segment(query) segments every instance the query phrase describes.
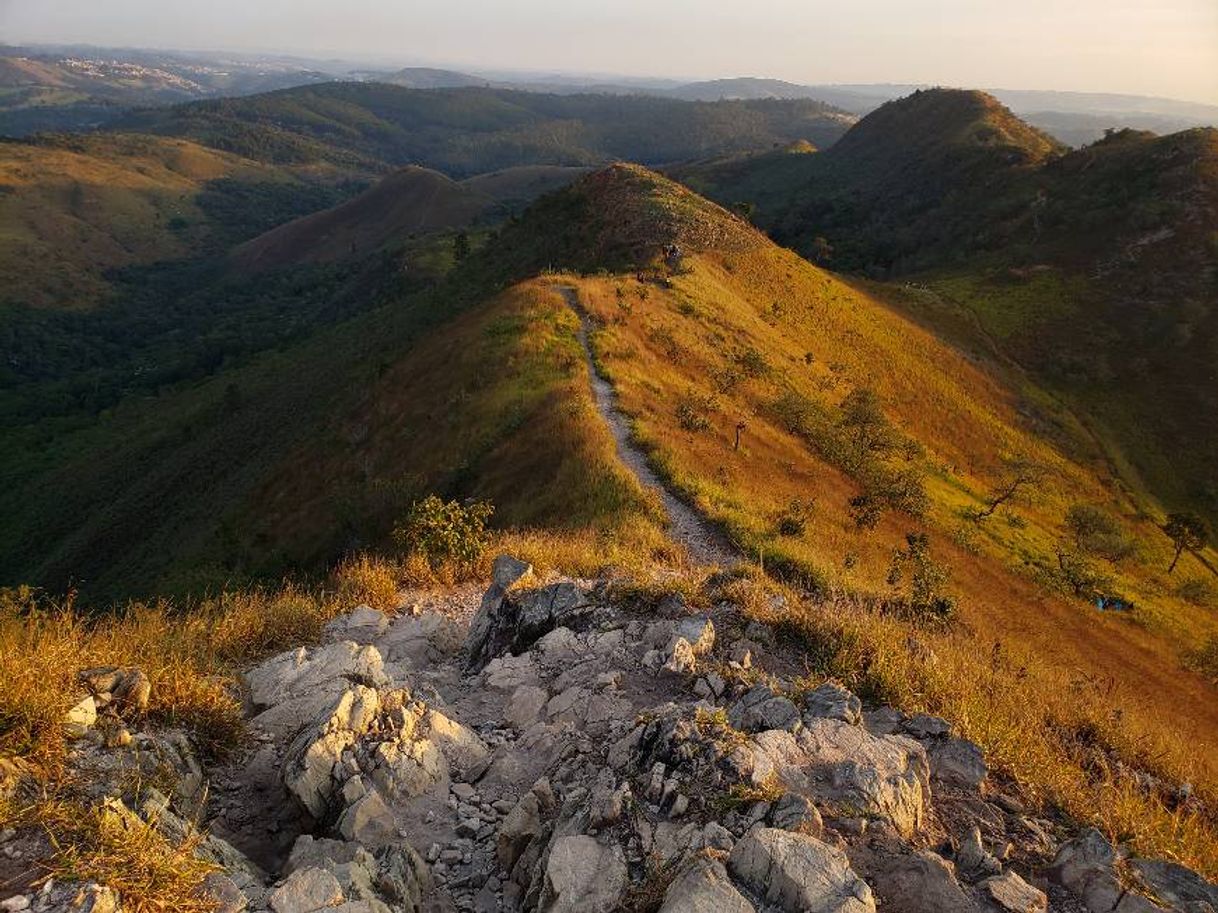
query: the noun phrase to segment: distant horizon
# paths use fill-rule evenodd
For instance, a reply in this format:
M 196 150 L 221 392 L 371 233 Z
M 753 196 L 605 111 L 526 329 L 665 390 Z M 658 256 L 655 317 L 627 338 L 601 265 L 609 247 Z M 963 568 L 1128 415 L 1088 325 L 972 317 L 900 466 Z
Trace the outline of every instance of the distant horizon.
M 319 50 L 262 47 L 258 48 L 98 44 L 81 41 L 44 41 L 4 40 L 0 46 L 42 49 L 77 48 L 100 52 L 108 51 L 190 56 L 223 55 L 276 58 L 307 64 L 338 64 L 385 69 L 389 72 L 408 69 L 431 69 L 490 79 L 509 76 L 520 78 L 587 80 L 606 82 L 682 85 L 747 79 L 780 82 L 795 86 L 847 89 L 856 88 L 950 88 L 988 92 L 1019 92 L 1085 96 L 1106 96 L 1174 102 L 1218 108 L 1218 101 L 1134 92 L 1070 88 L 1045 88 L 1020 85 L 966 85 L 921 80 L 833 81 L 795 81 L 784 77 L 754 73 L 736 73 L 729 75 L 693 75 L 669 76 L 656 74 L 571 70 L 542 67 L 483 67 L 475 63 L 411 59 L 407 57 L 395 59 L 377 54 L 342 53 Z
M 278 0 L 258 5 L 215 0 L 205 8 L 168 9 L 156 0 L 57 0 L 53 8 L 41 0 L 0 0 L 0 37 L 9 44 L 68 45 L 205 53 L 255 54 L 481 72 L 530 73 L 627 80 L 707 81 L 750 72 L 801 85 L 938 85 L 996 89 L 1126 95 L 1218 106 L 1218 5 L 1209 0 L 1079 0 L 1067 6 L 1052 0 L 1030 0 L 1018 9 L 986 0 L 935 0 L 915 11 L 899 0 L 873 0 L 845 7 L 840 0 L 753 0 L 748 9 L 720 0 L 671 0 L 660 7 L 637 0 L 602 3 L 517 0 L 509 7 L 484 0 L 414 0 L 407 9 L 389 0 L 353 0 L 340 12 L 325 0 Z M 274 48 L 264 44 L 267 35 L 277 36 Z

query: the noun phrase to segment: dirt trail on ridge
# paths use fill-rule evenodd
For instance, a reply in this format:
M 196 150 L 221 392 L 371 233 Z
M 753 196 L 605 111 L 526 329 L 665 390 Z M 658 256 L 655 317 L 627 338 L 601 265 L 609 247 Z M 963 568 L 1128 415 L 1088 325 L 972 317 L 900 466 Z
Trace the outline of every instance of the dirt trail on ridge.
M 617 397 L 610 382 L 598 372 L 590 345 L 591 320 L 580 304 L 577 289 L 571 286 L 555 286 L 580 320 L 579 340 L 583 348 L 595 402 L 599 412 L 608 425 L 615 441 L 618 457 L 643 486 L 655 492 L 660 498 L 668 519 L 670 536 L 689 551 L 692 557 L 700 563 L 730 567 L 738 563 L 742 557 L 722 533 L 674 493 L 650 466 L 644 453 L 632 440 L 628 418 L 618 408 Z

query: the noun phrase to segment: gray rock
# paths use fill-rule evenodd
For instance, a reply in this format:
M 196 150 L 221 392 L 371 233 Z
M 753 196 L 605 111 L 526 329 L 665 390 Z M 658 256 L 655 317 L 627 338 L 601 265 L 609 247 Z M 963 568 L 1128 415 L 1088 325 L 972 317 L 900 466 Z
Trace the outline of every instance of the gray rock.
M 511 871 L 518 860 L 532 842 L 545 832 L 544 817 L 553 812 L 555 803 L 548 781 L 542 780 L 535 784 L 529 792 L 524 795 L 500 825 L 496 846 L 496 854 L 500 867 L 505 871 Z
M 728 709 L 728 718 L 731 725 L 742 732 L 756 733 L 768 730 L 794 730 L 800 722 L 800 715 L 794 704 L 788 698 L 775 694 L 767 685 L 759 684 L 752 688 Z
M 505 720 L 515 729 L 522 731 L 528 728 L 540 719 L 549 699 L 548 693 L 544 688 L 534 685 L 523 685 L 515 689 L 505 712 Z
M 985 780 L 988 770 L 982 751 L 977 745 L 970 741 L 959 738 L 949 738 L 931 742 L 927 750 L 932 780 L 952 787 L 971 789 L 978 789 Z
M 963 878 L 974 881 L 1000 873 L 1002 869 L 1001 862 L 987 850 L 982 841 L 979 827 L 973 826 L 963 839 L 956 855 L 957 867 Z
M 802 702 L 804 719 L 820 718 L 835 719 L 854 725 L 862 724 L 862 702 L 852 693 L 836 682 L 828 681 L 807 693 Z
M 344 838 L 369 846 L 379 846 L 394 842 L 397 838 L 397 824 L 393 813 L 377 790 L 372 790 L 346 809 L 342 814 L 338 823 L 338 830 Z
M 270 905 L 274 913 L 309 913 L 342 904 L 345 898 L 340 885 L 333 874 L 322 868 L 305 868 L 292 873 L 283 884 L 271 894 Z
M 329 622 L 324 629 L 324 637 L 329 642 L 350 641 L 359 644 L 370 644 L 385 633 L 389 626 L 389 621 L 385 614 L 367 605 L 360 605 L 346 615 L 339 616 Z
M 951 726 L 949 722 L 942 718 L 926 714 L 917 714 L 906 719 L 903 724 L 903 731 L 913 738 L 920 740 L 933 738 L 948 737 L 951 733 Z
M 852 870 L 846 857 L 842 852 L 810 836 L 771 828 L 755 828 L 737 843 L 729 858 L 728 866 L 733 875 L 786 913 L 875 913 L 875 904 L 870 888 Z
M 332 810 L 333 798 L 338 785 L 332 775 L 341 758 L 343 751 L 352 746 L 374 721 L 380 708 L 379 693 L 361 684 L 347 689 L 292 741 L 285 754 L 283 766 L 283 781 L 286 789 L 317 821 L 326 818 Z
M 873 886 L 884 900 L 884 908 L 909 913 L 980 913 L 978 906 L 969 898 L 957 880 L 951 864 L 935 853 L 925 850 L 909 855 L 890 857 L 882 860 L 870 877 Z
M 143 671 L 136 667 L 126 666 L 122 667 L 101 667 L 82 670 L 77 677 L 88 688 L 100 706 L 110 706 L 121 714 L 141 713 L 147 709 L 151 694 L 151 682 Z
M 557 838 L 552 843 L 546 864 L 544 884 L 538 909 L 542 913 L 609 913 L 618 909 L 621 897 L 627 882 L 627 869 L 621 849 L 616 845 L 604 846 L 590 836 L 576 834 Z
M 732 884 L 722 863 L 705 855 L 699 855 L 686 862 L 679 870 L 667 889 L 659 913 L 755 913 L 755 909 L 741 893 Z
M 1179 864 L 1167 861 L 1135 858 L 1128 860 L 1127 867 L 1134 875 L 1154 896 L 1183 909 L 1189 909 L 1188 905 L 1207 904 L 1218 911 L 1218 885 L 1208 881 L 1195 872 Z
M 696 671 L 696 656 L 693 648 L 689 641 L 682 637 L 675 637 L 666 650 L 665 660 L 661 671 L 675 675 L 690 675 Z
M 904 837 L 912 836 L 921 826 L 930 797 L 929 772 L 925 750 L 917 742 L 898 736 L 874 737 L 861 727 L 838 720 L 816 719 L 795 734 L 777 731 L 762 732 L 754 737 L 754 782 L 773 774 L 790 789 L 813 797 L 820 805 L 840 817 L 853 817 L 862 812 L 886 820 Z
M 242 913 L 248 905 L 248 900 L 231 878 L 218 872 L 212 872 L 205 876 L 203 883 L 203 889 L 208 898 L 214 902 L 216 913 Z
M 987 879 L 979 885 L 984 894 L 998 907 L 1008 913 L 1045 913 L 1048 907 L 1048 900 L 1044 893 L 1028 884 L 1020 876 L 1013 872 L 1008 872 Z
M 1080 899 L 1090 913 L 1154 913 L 1163 909 L 1146 899 L 1127 891 L 1118 874 L 1118 865 L 1122 860 L 1121 853 L 1097 830 L 1089 827 L 1078 837 L 1062 845 L 1049 871 L 1050 877 Z
M 769 813 L 770 825 L 775 828 L 807 834 L 819 838 L 823 832 L 823 819 L 814 804 L 805 796 L 795 793 L 787 793 L 774 804 Z
M 675 636 L 680 637 L 689 642 L 695 656 L 702 657 L 709 655 L 713 649 L 715 641 L 715 628 L 713 623 L 707 616 L 696 616 L 680 620 L 675 629 Z
M 97 722 L 97 712 L 94 698 L 90 695 L 85 697 L 70 709 L 65 715 L 64 720 L 68 733 L 71 737 L 78 738 L 85 736 L 90 728 Z

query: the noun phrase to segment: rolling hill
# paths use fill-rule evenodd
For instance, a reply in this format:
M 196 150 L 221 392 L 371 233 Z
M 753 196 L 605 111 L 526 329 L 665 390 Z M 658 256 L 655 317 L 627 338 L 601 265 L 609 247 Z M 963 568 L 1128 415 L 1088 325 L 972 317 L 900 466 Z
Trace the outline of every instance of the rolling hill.
M 261 161 L 296 164 L 326 162 L 346 168 L 380 172 L 408 164 L 422 165 L 459 178 L 519 165 L 599 165 L 616 158 L 659 163 L 766 148 L 804 138 L 827 147 L 849 126 L 835 110 L 812 100 L 697 103 L 639 96 L 555 95 L 485 88 L 419 90 L 374 83 L 333 83 L 250 97 L 200 102 L 168 109 L 136 111 L 114 123 L 114 129 L 175 136 Z
M 278 227 L 234 249 L 230 258 L 238 268 L 246 270 L 281 269 L 298 264 L 333 262 L 403 242 L 413 236 L 499 219 L 537 196 L 575 180 L 585 169 L 538 166 L 510 169 L 457 182 L 435 171 L 412 166 L 396 171 L 359 196 L 336 207 L 306 216 Z
M 673 173 L 724 203 L 754 203 L 759 221 L 780 241 L 851 272 L 914 281 L 921 290 L 910 305 L 931 322 L 969 316 L 993 346 L 1093 419 L 1135 488 L 1147 485 L 1170 502 L 1217 515 L 1218 424 L 1195 419 L 1218 410 L 1218 378 L 1214 364 L 1217 252 L 1212 241 L 1218 222 L 1218 130 L 1200 129 L 1164 137 L 1125 130 L 1081 150 L 1069 151 L 1013 117 L 993 99 L 979 94 L 934 89 L 879 108 L 830 150 L 813 155 L 769 154 L 692 166 Z
M 221 252 L 236 241 L 308 211 L 328 207 L 352 191 L 346 177 L 332 169 L 288 169 L 260 163 L 175 138 L 108 134 L 45 138 L 37 142 L 0 142 L 0 269 L 7 278 L 0 290 L 0 307 L 21 308 L 89 309 L 105 301 L 113 293 L 113 270 Z

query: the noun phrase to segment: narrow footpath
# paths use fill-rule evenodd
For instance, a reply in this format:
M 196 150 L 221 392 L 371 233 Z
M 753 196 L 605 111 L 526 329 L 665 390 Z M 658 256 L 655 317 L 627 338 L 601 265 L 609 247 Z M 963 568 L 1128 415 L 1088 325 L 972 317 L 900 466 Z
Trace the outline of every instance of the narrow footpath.
M 655 492 L 660 498 L 668 519 L 670 537 L 687 549 L 693 558 L 700 563 L 731 567 L 741 561 L 741 556 L 723 534 L 674 493 L 650 466 L 643 451 L 633 442 L 628 419 L 618 408 L 616 395 L 611 384 L 598 372 L 590 345 L 591 320 L 580 304 L 577 290 L 570 286 L 555 286 L 580 320 L 579 339 L 584 350 L 591 385 L 597 409 L 608 425 L 616 443 L 618 457 L 643 486 Z

